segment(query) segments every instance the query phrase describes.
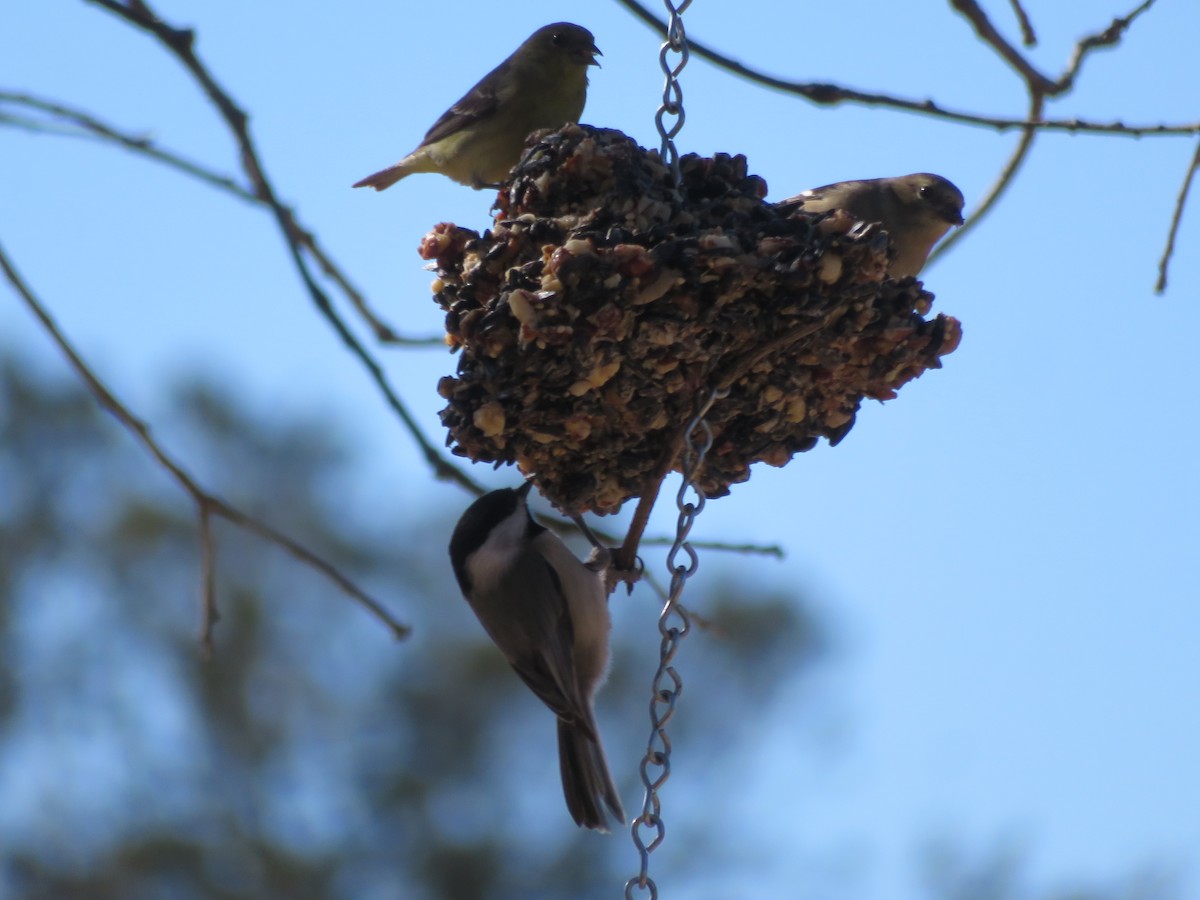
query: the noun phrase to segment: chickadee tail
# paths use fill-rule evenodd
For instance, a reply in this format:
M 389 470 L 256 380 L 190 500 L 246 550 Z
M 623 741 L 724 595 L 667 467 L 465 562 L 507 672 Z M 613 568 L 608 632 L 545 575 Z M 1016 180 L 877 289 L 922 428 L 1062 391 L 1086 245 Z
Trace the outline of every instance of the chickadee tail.
M 355 183 L 352 187 L 356 188 L 365 187 L 371 187 L 378 191 L 385 190 L 412 172 L 402 161 L 370 175 Z
M 624 811 L 599 741 L 590 736 L 586 727 L 559 719 L 557 723 L 560 766 L 565 799 L 570 814 L 577 825 L 603 832 L 610 831 L 605 806 L 620 824 L 624 822 Z M 591 722 L 592 732 L 596 725 Z

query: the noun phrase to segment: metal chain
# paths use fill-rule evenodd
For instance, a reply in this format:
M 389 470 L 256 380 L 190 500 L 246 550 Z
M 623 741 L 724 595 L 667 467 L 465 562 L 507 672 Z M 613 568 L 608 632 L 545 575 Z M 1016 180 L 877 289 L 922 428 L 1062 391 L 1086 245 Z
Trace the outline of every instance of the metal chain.
M 631 836 L 640 858 L 640 872 L 625 884 L 625 898 L 633 900 L 635 888 L 648 892 L 649 900 L 658 898 L 657 885 L 649 875 L 649 856 L 665 840 L 665 831 L 658 792 L 670 775 L 671 742 L 666 730 L 684 685 L 672 663 L 682 639 L 691 631 L 690 618 L 680 599 L 685 583 L 698 570 L 699 557 L 687 540 L 696 516 L 704 508 L 705 498 L 693 483 L 714 440 L 705 417 L 714 402 L 728 391 L 714 388 L 699 405 L 686 427 L 683 452 L 682 481 L 676 500 L 679 513 L 675 539 L 666 559 L 671 578 L 667 600 L 659 616 L 660 663 L 653 680 L 649 710 L 651 729 L 646 752 L 639 769 L 645 791 L 642 812 L 631 824 Z M 666 38 L 659 51 L 660 65 L 665 76 L 662 102 L 654 118 L 661 141 L 660 156 L 669 168 L 676 188 L 680 182 L 679 154 L 674 142 L 685 121 L 682 91 L 678 78 L 690 57 L 682 17 L 692 0 L 663 0 L 669 15 Z M 689 489 L 698 497 L 695 503 L 686 500 Z M 687 565 L 677 563 L 680 552 L 686 554 Z M 671 53 L 678 55 L 674 63 L 668 60 Z M 643 829 L 650 832 L 649 842 L 643 835 Z
M 645 755 L 640 766 L 640 774 L 645 790 L 642 812 L 631 824 L 631 835 L 640 857 L 640 872 L 625 884 L 626 900 L 632 900 L 635 887 L 649 892 L 650 900 L 658 897 L 656 882 L 648 874 L 649 856 L 665 839 L 665 826 L 660 816 L 661 804 L 658 791 L 670 776 L 671 743 L 666 729 L 683 689 L 682 678 L 671 664 L 681 641 L 690 631 L 690 616 L 680 600 L 685 583 L 698 571 L 699 556 L 687 539 L 696 517 L 704 508 L 705 498 L 694 481 L 713 442 L 713 435 L 705 417 L 715 401 L 727 395 L 729 390 L 714 388 L 700 404 L 687 426 L 683 452 L 682 481 L 676 500 L 679 513 L 675 539 L 666 559 L 671 578 L 667 601 L 660 614 L 658 626 L 661 635 L 660 664 L 654 677 L 650 707 L 651 730 Z M 652 835 L 649 842 L 642 836 L 643 829 L 649 829 Z M 686 564 L 677 564 L 680 552 L 687 556 Z M 689 490 L 697 497 L 694 503 L 686 499 Z
M 679 155 L 673 139 L 680 132 L 685 120 L 682 92 L 678 77 L 688 61 L 690 55 L 681 14 L 691 5 L 692 0 L 685 0 L 677 4 L 664 0 L 669 15 L 666 38 L 660 49 L 660 65 L 666 77 L 662 102 L 656 113 L 655 120 L 657 129 L 662 140 L 660 155 L 671 171 L 676 187 L 680 183 Z M 674 65 L 667 59 L 670 52 L 679 55 Z M 665 121 L 669 115 L 675 120 L 669 124 Z

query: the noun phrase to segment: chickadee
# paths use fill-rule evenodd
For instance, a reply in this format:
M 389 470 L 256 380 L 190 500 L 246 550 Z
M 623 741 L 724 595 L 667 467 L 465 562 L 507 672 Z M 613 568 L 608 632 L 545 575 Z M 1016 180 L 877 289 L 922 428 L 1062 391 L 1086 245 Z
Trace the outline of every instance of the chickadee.
M 606 810 L 622 822 L 625 815 L 602 749 L 593 709 L 593 696 L 605 678 L 609 660 L 608 638 L 611 625 L 603 574 L 583 565 L 558 537 L 533 520 L 526 503 L 532 481 L 519 488 L 494 490 L 476 500 L 457 522 L 448 551 L 461 590 L 486 631 L 524 683 L 556 714 L 560 768 L 567 808 L 577 825 L 605 832 L 609 831 Z
M 889 277 L 896 279 L 919 273 L 935 243 L 953 226 L 961 225 L 964 199 L 958 188 L 944 177 L 927 173 L 917 173 L 905 176 L 841 182 L 808 190 L 776 204 L 781 210 L 802 209 L 807 212 L 823 212 L 836 209 L 845 209 L 861 221 L 881 223 L 891 240 L 896 255 L 888 270 Z

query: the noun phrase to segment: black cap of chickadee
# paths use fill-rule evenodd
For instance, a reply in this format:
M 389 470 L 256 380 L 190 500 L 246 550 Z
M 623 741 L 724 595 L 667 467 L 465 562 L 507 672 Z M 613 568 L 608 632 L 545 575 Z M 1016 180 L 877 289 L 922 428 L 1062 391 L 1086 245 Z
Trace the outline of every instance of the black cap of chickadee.
M 556 714 L 560 767 L 567 808 L 577 825 L 608 832 L 608 811 L 621 823 L 625 815 L 603 753 L 593 709 L 593 696 L 605 679 L 609 660 L 608 636 L 611 628 L 604 575 L 584 565 L 557 536 L 534 521 L 526 504 L 532 481 L 519 488 L 495 490 L 479 498 L 464 512 L 454 531 L 448 551 L 461 590 L 490 637 L 525 684 Z

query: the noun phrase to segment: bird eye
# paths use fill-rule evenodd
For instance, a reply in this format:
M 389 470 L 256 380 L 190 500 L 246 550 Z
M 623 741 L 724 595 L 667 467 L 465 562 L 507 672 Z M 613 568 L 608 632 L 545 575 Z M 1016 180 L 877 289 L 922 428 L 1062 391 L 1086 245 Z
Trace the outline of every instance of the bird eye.
M 551 38 L 553 44 L 557 46 L 562 46 L 564 42 L 564 38 L 562 34 L 558 33 L 554 33 Z
M 930 196 L 931 192 L 931 186 L 927 185 L 923 185 L 919 187 L 918 192 L 919 196 L 926 199 Z

